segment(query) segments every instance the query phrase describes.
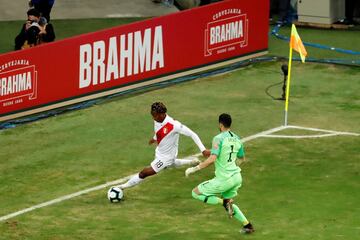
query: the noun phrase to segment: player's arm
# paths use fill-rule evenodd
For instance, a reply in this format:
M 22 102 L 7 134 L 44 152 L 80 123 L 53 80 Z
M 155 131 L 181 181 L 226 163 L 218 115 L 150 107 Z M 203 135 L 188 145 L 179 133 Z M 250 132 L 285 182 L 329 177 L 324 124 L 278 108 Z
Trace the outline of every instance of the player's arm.
M 219 138 L 214 138 L 212 142 L 212 145 L 211 154 L 208 158 L 208 159 L 198 165 L 194 167 L 189 167 L 191 168 L 186 169 L 185 174 L 186 177 L 193 173 L 194 173 L 204 168 L 205 168 L 214 163 L 220 153 L 220 148 L 221 142 Z
M 237 160 L 236 162 L 239 167 L 243 162 L 245 162 L 246 161 L 244 147 L 243 143 L 237 154 Z
M 156 142 L 157 140 L 156 134 L 154 134 L 154 135 L 149 141 L 149 145 L 150 145 Z
M 186 126 L 180 123 L 179 122 L 178 131 L 179 133 L 189 137 L 191 137 L 194 142 L 198 147 L 202 153 L 204 157 L 209 157 L 210 155 L 210 151 L 206 149 L 199 137 L 198 135 L 189 128 Z
M 209 166 L 214 163 L 217 157 L 217 155 L 211 154 L 206 160 L 202 162 L 198 165 L 194 167 L 189 167 L 191 168 L 186 169 L 185 174 L 186 177 L 193 173 L 194 173 L 200 170 Z
M 236 162 L 239 167 L 242 163 L 246 162 L 246 160 L 245 155 L 243 157 L 239 158 L 238 158 Z
M 218 156 L 213 154 L 209 156 L 206 160 L 202 162 L 198 165 L 199 169 L 200 170 L 209 166 L 214 163 L 217 157 Z

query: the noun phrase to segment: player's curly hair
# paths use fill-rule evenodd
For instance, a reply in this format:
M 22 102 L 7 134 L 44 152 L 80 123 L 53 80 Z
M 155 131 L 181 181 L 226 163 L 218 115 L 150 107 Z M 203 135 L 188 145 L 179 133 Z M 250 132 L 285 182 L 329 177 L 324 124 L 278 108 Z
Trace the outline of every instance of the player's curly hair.
M 151 113 L 166 113 L 167 111 L 167 109 L 165 105 L 161 102 L 156 102 L 152 104 L 151 107 Z

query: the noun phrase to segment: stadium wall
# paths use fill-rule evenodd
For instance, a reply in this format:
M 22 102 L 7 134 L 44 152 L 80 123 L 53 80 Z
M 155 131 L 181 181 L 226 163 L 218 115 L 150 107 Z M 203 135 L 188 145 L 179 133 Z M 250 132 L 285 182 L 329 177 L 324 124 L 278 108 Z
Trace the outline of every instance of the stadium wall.
M 250 1 L 228 0 L 168 15 L 83 35 L 23 50 L 0 55 L 0 122 L 70 105 L 136 88 L 147 86 L 191 74 L 227 65 L 238 61 L 256 57 L 266 54 L 268 46 L 268 22 L 269 0 L 259 0 L 256 5 Z

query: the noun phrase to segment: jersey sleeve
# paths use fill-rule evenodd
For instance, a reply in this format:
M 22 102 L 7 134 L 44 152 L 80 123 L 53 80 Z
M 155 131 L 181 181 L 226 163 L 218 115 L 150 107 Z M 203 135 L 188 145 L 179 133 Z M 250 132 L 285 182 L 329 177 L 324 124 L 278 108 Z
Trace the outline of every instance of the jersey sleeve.
M 238 152 L 237 155 L 238 158 L 240 158 L 244 157 L 245 153 L 244 148 L 244 146 L 241 142 L 241 147 Z
M 177 121 L 175 125 L 175 131 L 181 134 L 192 138 L 192 139 L 198 147 L 200 150 L 202 152 L 207 149 L 205 147 L 203 144 L 197 134 L 190 129 L 186 126 Z
M 220 153 L 221 138 L 217 137 L 214 137 L 212 142 L 211 155 L 216 155 L 217 157 Z

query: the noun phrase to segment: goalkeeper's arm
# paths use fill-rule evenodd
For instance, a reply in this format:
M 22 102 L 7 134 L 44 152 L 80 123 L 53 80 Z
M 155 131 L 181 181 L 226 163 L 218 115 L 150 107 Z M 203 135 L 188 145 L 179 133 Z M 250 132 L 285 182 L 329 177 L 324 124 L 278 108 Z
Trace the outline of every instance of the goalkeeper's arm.
M 194 173 L 204 168 L 205 168 L 214 163 L 217 157 L 218 156 L 213 154 L 209 156 L 206 160 L 202 162 L 198 165 L 194 167 L 189 167 L 191 168 L 186 169 L 185 174 L 186 177 L 193 173 Z
M 239 166 L 245 162 L 246 162 L 246 159 L 244 154 L 241 158 L 237 158 L 236 162 L 237 166 Z

